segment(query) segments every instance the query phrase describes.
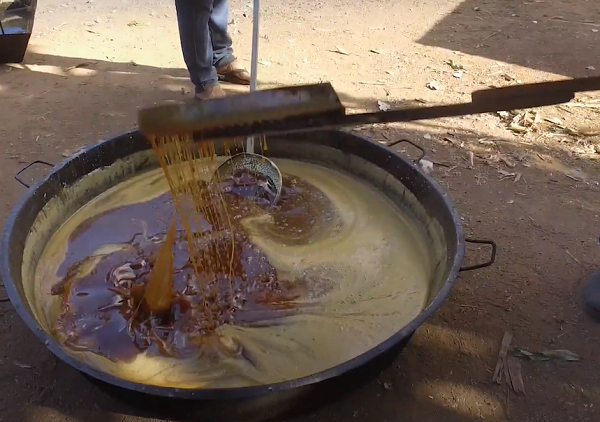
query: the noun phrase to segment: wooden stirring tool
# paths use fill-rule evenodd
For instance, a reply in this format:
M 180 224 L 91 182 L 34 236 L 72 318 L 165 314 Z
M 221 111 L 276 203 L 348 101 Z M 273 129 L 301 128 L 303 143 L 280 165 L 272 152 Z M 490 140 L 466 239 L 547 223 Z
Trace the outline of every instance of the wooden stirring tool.
M 390 110 L 370 113 L 347 114 L 334 88 L 328 83 L 263 90 L 231 97 L 179 105 L 163 105 L 138 111 L 138 124 L 142 133 L 163 136 L 193 134 L 196 139 L 210 140 L 257 135 L 270 135 L 319 130 L 379 123 L 402 122 L 520 109 L 559 104 L 571 101 L 577 92 L 600 90 L 600 76 L 594 77 L 520 85 L 474 91 L 471 102 Z

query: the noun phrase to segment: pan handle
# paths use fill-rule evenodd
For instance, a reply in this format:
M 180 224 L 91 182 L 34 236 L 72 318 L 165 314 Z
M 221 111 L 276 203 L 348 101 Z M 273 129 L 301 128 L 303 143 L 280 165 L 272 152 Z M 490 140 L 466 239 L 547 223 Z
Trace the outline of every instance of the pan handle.
M 414 160 L 414 163 L 418 164 L 425 156 L 426 154 L 426 150 L 422 147 L 414 142 L 407 139 L 401 139 L 399 140 L 390 142 L 385 145 L 389 147 L 395 146 L 402 143 L 407 143 L 419 150 L 421 154 L 418 158 Z
M 30 185 L 23 181 L 20 177 L 21 174 L 28 169 L 37 164 L 41 164 L 47 166 L 51 168 L 55 166 L 54 165 L 45 161 L 39 160 L 37 160 L 30 163 L 20 170 L 14 174 L 14 177 L 16 181 L 20 183 L 27 188 L 31 187 L 30 186 Z
M 471 266 L 461 267 L 459 271 L 462 272 L 474 270 L 487 267 L 493 265 L 496 259 L 497 247 L 495 242 L 491 240 L 481 240 L 466 238 L 465 242 L 469 243 L 478 244 L 482 244 L 491 246 L 491 253 L 490 258 L 487 262 L 480 264 L 473 265 Z

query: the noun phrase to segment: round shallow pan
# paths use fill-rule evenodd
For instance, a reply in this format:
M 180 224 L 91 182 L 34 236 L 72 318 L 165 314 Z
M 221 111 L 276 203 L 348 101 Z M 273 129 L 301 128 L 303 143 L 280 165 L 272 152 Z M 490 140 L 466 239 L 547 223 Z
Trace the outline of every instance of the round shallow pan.
M 304 378 L 270 385 L 225 389 L 180 389 L 150 386 L 123 380 L 102 372 L 73 358 L 51 337 L 27 300 L 27 293 L 32 287 L 31 277 L 24 276 L 25 270 L 35 267 L 39 256 L 55 230 L 80 207 L 112 186 L 136 174 L 156 168 L 157 164 L 147 141 L 139 132 L 132 132 L 99 143 L 83 150 L 55 166 L 38 160 L 16 174 L 15 178 L 28 187 L 26 194 L 12 210 L 3 230 L 0 253 L 0 274 L 12 303 L 22 319 L 52 353 L 87 376 L 104 390 L 139 406 L 140 413 L 175 420 L 230 421 L 255 421 L 279 418 L 300 411 L 306 411 L 335 398 L 371 379 L 392 362 L 414 333 L 446 300 L 460 271 L 476 269 L 491 265 L 495 261 L 496 245 L 491 241 L 464 240 L 459 216 L 446 194 L 416 163 L 402 157 L 387 146 L 348 133 L 337 131 L 323 131 L 269 139 L 266 156 L 314 162 L 354 174 L 381 191 L 399 206 L 404 208 L 420 226 L 429 248 L 433 264 L 428 305 L 416 318 L 381 344 L 350 361 Z M 466 241 L 491 245 L 491 257 L 488 262 L 461 269 Z M 33 164 L 44 164 L 52 167 L 50 174 L 30 187 L 21 180 L 21 173 Z M 31 230 L 38 217 L 46 220 L 46 230 Z M 105 176 L 92 178 L 96 183 L 77 183 L 92 172 Z M 61 212 L 47 212 L 55 201 L 61 204 Z

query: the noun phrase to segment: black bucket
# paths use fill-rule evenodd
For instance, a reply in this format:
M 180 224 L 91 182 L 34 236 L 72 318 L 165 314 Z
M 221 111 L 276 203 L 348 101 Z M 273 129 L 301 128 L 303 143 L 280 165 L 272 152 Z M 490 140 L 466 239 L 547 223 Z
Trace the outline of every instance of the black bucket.
M 0 64 L 11 63 L 19 63 L 23 61 L 32 33 L 37 5 L 37 0 L 18 0 L 10 1 L 0 0 L 0 9 L 5 11 L 0 17 Z
M 205 389 L 183 389 L 160 387 L 127 381 L 108 374 L 76 359 L 63 349 L 40 323 L 26 297 L 32 282 L 23 278 L 23 268 L 32 268 L 56 228 L 83 205 L 112 186 L 140 173 L 157 168 L 157 164 L 147 140 L 137 131 L 95 144 L 55 166 L 47 177 L 31 186 L 10 214 L 3 231 L 0 258 L 0 273 L 11 301 L 21 318 L 52 353 L 93 380 L 104 390 L 143 409 L 139 414 L 176 420 L 229 421 L 257 421 L 277 418 L 303 411 L 307 411 L 348 391 L 375 376 L 395 359 L 414 333 L 446 300 L 460 271 L 485 267 L 494 263 L 496 250 L 495 242 L 466 240 L 491 245 L 491 257 L 487 263 L 461 268 L 465 252 L 465 242 L 459 215 L 443 190 L 413 161 L 406 159 L 387 146 L 342 131 L 322 131 L 269 138 L 266 155 L 273 158 L 286 158 L 317 163 L 354 174 L 385 194 L 388 198 L 403 208 L 418 223 L 431 246 L 432 274 L 428 304 L 417 317 L 389 338 L 365 353 L 334 367 L 306 377 L 276 384 L 237 388 Z M 74 195 L 65 195 L 65 187 L 73 186 L 92 172 L 108 172 L 104 182 L 84 183 L 85 188 Z M 56 197 L 66 205 L 49 218 L 44 207 Z M 48 230 L 31 230 L 39 215 L 51 219 Z

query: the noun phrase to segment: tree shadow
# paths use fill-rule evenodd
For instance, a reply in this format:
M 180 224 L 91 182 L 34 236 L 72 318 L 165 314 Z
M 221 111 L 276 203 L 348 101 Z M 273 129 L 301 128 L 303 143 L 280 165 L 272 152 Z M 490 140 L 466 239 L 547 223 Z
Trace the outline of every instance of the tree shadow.
M 583 2 L 576 0 L 549 0 L 542 2 L 500 2 L 492 0 L 466 0 L 440 21 L 421 38 L 417 42 L 424 45 L 439 47 L 516 65 L 571 77 L 589 76 L 594 71 L 594 67 L 600 69 L 600 44 L 595 30 L 600 28 L 600 10 L 596 2 Z M 570 51 L 579 51 L 576 55 L 565 53 Z

